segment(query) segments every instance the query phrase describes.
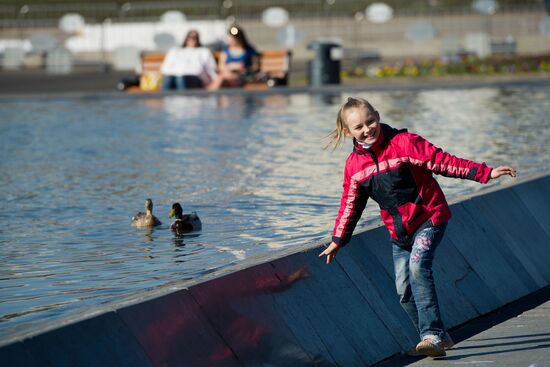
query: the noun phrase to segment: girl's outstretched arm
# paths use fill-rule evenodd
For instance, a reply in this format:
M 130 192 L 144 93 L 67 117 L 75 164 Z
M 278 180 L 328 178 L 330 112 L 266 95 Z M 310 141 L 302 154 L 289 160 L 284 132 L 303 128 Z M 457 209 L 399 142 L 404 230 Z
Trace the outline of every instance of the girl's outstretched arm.
M 334 258 L 335 258 L 340 246 L 334 242 L 332 242 L 327 249 L 325 249 L 320 255 L 319 253 L 319 257 L 326 256 L 326 261 L 327 265 L 331 263 Z
M 516 171 L 514 168 L 507 166 L 501 166 L 494 168 L 491 172 L 490 177 L 491 179 L 495 179 L 501 176 L 505 175 L 509 175 L 512 177 L 516 177 Z
M 420 166 L 434 173 L 448 177 L 467 179 L 486 184 L 492 178 L 490 176 L 492 169 L 484 163 L 479 163 L 469 160 L 457 157 L 437 147 L 427 140 L 418 135 L 409 133 L 399 134 L 401 146 L 410 163 L 414 165 Z

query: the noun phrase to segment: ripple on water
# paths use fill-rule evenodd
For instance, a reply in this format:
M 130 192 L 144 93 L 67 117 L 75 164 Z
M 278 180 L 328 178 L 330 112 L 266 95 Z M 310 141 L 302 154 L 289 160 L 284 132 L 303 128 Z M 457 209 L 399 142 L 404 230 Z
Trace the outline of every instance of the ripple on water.
M 343 150 L 322 150 L 338 109 L 347 94 L 317 95 L 296 94 L 264 96 L 179 96 L 126 100 L 9 101 L 0 103 L 0 150 L 1 158 L 0 193 L 0 222 L 0 335 L 6 335 L 37 320 L 52 319 L 83 308 L 108 303 L 144 289 L 177 285 L 247 259 L 328 237 L 339 204 L 343 163 L 349 152 L 349 141 Z M 452 153 L 494 165 L 512 164 L 522 177 L 549 170 L 550 134 L 550 87 L 531 88 L 495 88 L 359 93 L 375 104 L 385 122 L 420 134 Z M 197 210 L 203 221 L 203 232 L 175 239 L 170 231 L 168 213 L 173 202 L 182 202 L 185 211 Z M 155 213 L 164 224 L 152 230 L 130 228 L 130 216 L 141 210 L 145 197 L 153 198 Z M 477 183 L 438 177 L 449 199 L 481 189 Z M 369 204 L 359 227 L 377 218 L 377 207 Z

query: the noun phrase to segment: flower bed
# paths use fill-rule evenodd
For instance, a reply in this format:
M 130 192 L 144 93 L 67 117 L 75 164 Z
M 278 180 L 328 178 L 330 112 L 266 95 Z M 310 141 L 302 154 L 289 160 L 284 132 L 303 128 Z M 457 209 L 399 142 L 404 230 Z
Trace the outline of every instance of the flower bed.
M 450 75 L 464 75 L 468 74 L 483 75 L 543 72 L 550 72 L 550 55 L 528 56 L 504 58 L 502 57 L 494 57 L 482 59 L 471 55 L 466 55 L 453 58 L 443 58 L 423 60 L 417 60 L 409 59 L 385 65 L 370 66 L 365 70 L 358 68 L 348 73 L 343 73 L 352 76 L 366 76 L 371 78 L 406 77 L 441 76 Z

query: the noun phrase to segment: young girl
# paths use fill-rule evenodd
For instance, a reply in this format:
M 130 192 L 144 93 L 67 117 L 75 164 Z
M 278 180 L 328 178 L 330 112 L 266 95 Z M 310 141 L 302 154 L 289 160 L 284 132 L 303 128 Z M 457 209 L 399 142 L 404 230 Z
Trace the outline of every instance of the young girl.
M 335 129 L 331 135 L 331 142 L 336 148 L 345 136 L 353 138 L 353 151 L 347 159 L 344 172 L 343 191 L 340 207 L 333 231 L 332 243 L 318 257 L 326 256 L 326 261 L 329 265 L 339 250 L 348 243 L 369 197 L 378 203 L 382 219 L 389 231 L 392 244 L 396 287 L 401 304 L 419 331 L 421 340 L 416 347 L 416 353 L 431 356 L 444 356 L 453 343 L 444 328 L 440 315 L 432 272 L 432 263 L 435 251 L 442 238 L 451 213 L 443 192 L 431 173 L 452 177 L 474 180 L 483 184 L 502 175 L 516 176 L 515 170 L 507 165 L 491 169 L 484 164 L 459 158 L 443 151 L 418 135 L 399 130 L 381 123 L 379 114 L 368 101 L 360 98 L 349 98 L 339 110 Z

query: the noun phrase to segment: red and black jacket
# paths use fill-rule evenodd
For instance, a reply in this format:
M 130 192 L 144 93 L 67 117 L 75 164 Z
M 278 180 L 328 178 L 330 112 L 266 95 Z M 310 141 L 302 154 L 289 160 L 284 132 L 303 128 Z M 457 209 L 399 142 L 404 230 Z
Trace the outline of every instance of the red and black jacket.
M 382 123 L 380 136 L 377 142 L 366 150 L 354 140 L 354 149 L 346 161 L 341 202 L 334 228 L 332 240 L 341 247 L 349 242 L 356 225 L 365 207 L 369 197 L 379 204 L 382 219 L 389 231 L 391 237 L 405 247 L 410 246 L 413 234 L 422 226 L 427 224 L 435 226 L 445 223 L 451 218 L 451 212 L 444 195 L 437 181 L 433 178 L 432 173 L 453 177 L 474 180 L 481 183 L 488 183 L 492 169 L 483 164 L 459 158 L 443 151 L 418 135 L 395 129 Z

